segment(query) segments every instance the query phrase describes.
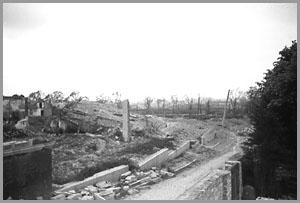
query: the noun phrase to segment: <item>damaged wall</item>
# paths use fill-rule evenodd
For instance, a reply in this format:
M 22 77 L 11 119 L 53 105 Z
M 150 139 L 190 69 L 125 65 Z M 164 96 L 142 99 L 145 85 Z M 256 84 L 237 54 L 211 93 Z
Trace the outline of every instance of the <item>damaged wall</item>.
M 227 161 L 225 166 L 223 169 L 219 169 L 211 171 L 208 175 L 194 186 L 190 195 L 188 195 L 187 200 L 237 200 L 241 199 L 242 195 L 242 191 L 241 162 L 237 161 Z

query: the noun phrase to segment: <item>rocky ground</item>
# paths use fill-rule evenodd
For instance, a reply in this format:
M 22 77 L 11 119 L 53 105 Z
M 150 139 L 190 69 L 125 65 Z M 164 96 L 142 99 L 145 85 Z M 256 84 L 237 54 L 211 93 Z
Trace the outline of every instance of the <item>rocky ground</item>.
M 239 119 L 229 119 L 226 123 L 226 128 L 219 126 L 221 120 L 215 119 L 200 121 L 194 119 L 172 118 L 164 118 L 153 116 L 147 117 L 140 115 L 131 115 L 132 142 L 128 143 L 123 142 L 122 137 L 122 114 L 121 110 L 111 106 L 100 104 L 96 102 L 85 102 L 77 106 L 78 107 L 68 115 L 71 121 L 79 124 L 80 128 L 79 133 L 65 133 L 58 136 L 48 131 L 51 118 L 29 118 L 30 126 L 26 135 L 19 133 L 19 136 L 10 138 L 9 140 L 21 140 L 34 138 L 34 143 L 49 141 L 55 141 L 52 152 L 53 161 L 52 165 L 54 190 L 59 188 L 64 184 L 74 181 L 80 181 L 98 172 L 124 164 L 129 166 L 131 173 L 128 179 L 124 176 L 124 182 L 112 183 L 110 187 L 103 188 L 96 185 L 86 188 L 82 191 L 70 191 L 66 194 L 61 194 L 61 198 L 86 199 L 99 198 L 95 194 L 100 193 L 100 196 L 106 196 L 118 199 L 145 189 L 151 185 L 164 179 L 172 177 L 171 172 L 193 161 L 193 165 L 200 165 L 208 160 L 212 159 L 226 153 L 231 150 L 236 143 L 236 139 L 230 132 L 239 133 L 249 130 L 251 126 L 246 121 Z M 202 135 L 212 128 L 218 135 L 209 143 L 205 146 L 198 146 L 177 158 L 168 162 L 163 169 L 153 169 L 152 172 L 143 173 L 138 170 L 137 163 L 152 154 L 163 148 L 175 149 L 187 140 L 200 140 Z

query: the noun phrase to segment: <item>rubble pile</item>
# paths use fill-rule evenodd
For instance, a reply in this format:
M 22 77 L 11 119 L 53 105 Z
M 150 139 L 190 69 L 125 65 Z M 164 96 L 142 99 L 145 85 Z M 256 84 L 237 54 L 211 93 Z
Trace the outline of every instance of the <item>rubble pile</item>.
M 54 197 L 50 198 L 53 200 L 109 200 L 120 199 L 124 198 L 124 196 L 128 195 L 132 195 L 137 193 L 141 190 L 150 188 L 150 186 L 159 182 L 163 179 L 171 178 L 175 176 L 174 174 L 165 170 L 153 167 L 149 171 L 145 172 L 141 171 L 135 171 L 133 172 L 129 171 L 121 175 L 120 179 L 117 183 L 113 183 L 106 181 L 101 181 L 93 185 L 89 185 L 83 189 L 77 191 L 73 190 L 70 190 L 66 192 L 57 192 L 57 191 L 53 193 Z

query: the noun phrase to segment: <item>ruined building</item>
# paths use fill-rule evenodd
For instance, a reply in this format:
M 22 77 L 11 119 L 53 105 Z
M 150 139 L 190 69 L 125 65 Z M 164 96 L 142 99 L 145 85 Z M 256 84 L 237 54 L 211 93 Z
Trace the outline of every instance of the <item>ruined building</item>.
M 3 120 L 6 121 L 12 121 L 16 122 L 19 120 L 26 118 L 26 116 L 51 116 L 52 114 L 52 105 L 46 102 L 41 99 L 37 101 L 29 101 L 28 98 L 27 98 L 22 95 L 14 95 L 10 97 L 8 96 L 3 96 Z

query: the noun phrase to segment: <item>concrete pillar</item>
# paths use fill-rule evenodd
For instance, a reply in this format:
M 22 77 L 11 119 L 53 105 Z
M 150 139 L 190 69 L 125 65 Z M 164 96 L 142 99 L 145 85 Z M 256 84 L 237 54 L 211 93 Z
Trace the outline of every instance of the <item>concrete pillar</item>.
M 125 142 L 130 142 L 131 138 L 130 140 L 130 119 L 129 106 L 129 102 L 128 100 L 124 100 L 122 105 L 123 117 L 123 137 Z

